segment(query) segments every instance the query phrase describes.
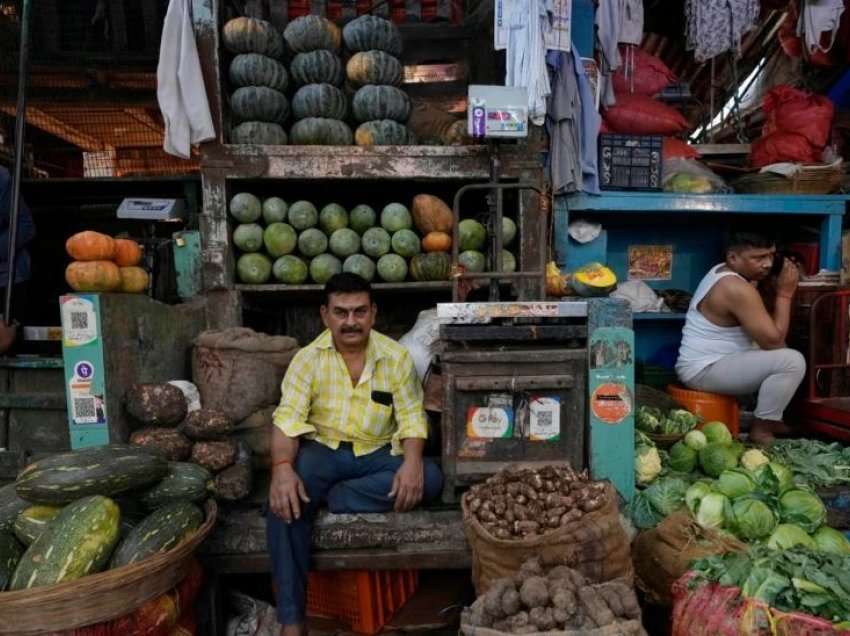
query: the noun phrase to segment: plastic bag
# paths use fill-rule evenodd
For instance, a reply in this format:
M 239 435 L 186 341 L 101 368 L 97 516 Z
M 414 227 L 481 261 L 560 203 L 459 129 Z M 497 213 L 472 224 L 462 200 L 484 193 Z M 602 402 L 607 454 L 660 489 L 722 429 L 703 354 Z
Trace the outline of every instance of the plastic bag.
M 200 393 L 196 385 L 189 381 L 175 380 L 167 383 L 179 388 L 186 398 L 188 412 L 196 411 L 201 409 Z
M 234 591 L 229 594 L 230 615 L 227 621 L 225 636 L 278 636 L 279 628 L 274 607 L 267 603 Z
M 632 77 L 626 76 L 626 64 L 621 65 L 613 75 L 613 82 L 614 90 L 618 93 L 631 93 L 652 96 L 660 92 L 672 83 L 677 81 L 677 77 L 661 59 L 639 48 L 634 48 L 634 65 Z M 626 54 L 621 51 L 623 61 L 627 59 Z
M 805 136 L 792 132 L 779 131 L 762 137 L 752 143 L 750 157 L 750 163 L 757 168 L 781 162 L 790 162 L 807 164 L 816 163 L 820 160 L 820 150 L 812 145 Z
M 412 358 L 419 378 L 423 382 L 435 351 L 435 346 L 439 339 L 439 322 L 436 309 L 420 311 L 416 322 L 410 330 L 399 339 L 399 343 L 406 347 Z
M 663 299 L 658 296 L 650 286 L 641 280 L 634 280 L 618 284 L 617 288 L 611 295 L 612 298 L 620 298 L 629 302 L 631 309 L 633 313 L 648 312 L 656 312 L 667 311 L 664 305 Z
M 762 133 L 766 136 L 776 132 L 791 132 L 802 135 L 815 147 L 822 148 L 828 143 L 834 111 L 834 106 L 828 98 L 810 93 L 785 85 L 780 85 L 771 89 L 764 98 L 763 108 L 766 118 Z
M 690 159 L 676 158 L 665 160 L 663 164 L 663 188 L 665 192 L 670 192 L 694 194 L 719 193 L 727 193 L 732 191 L 722 178 L 696 160 Z
M 677 110 L 661 102 L 644 95 L 617 93 L 616 98 L 616 104 L 605 111 L 604 116 L 608 126 L 616 132 L 624 134 L 665 135 L 675 135 L 685 131 L 690 127 L 686 118 Z

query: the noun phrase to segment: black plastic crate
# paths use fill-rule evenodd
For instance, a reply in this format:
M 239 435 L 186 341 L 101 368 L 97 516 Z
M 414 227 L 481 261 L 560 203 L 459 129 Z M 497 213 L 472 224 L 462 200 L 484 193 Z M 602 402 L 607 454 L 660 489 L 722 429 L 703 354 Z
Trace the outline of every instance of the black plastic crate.
M 600 187 L 604 190 L 623 190 L 656 191 L 662 190 L 662 153 L 663 137 L 604 133 L 599 136 L 599 144 Z

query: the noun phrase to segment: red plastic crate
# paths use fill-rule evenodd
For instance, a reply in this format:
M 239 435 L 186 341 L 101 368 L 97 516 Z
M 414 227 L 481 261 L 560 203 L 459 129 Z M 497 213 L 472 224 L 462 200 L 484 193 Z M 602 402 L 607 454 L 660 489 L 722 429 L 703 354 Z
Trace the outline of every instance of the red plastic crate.
M 418 570 L 338 570 L 340 571 L 309 572 L 307 591 L 307 616 L 334 618 L 350 623 L 354 632 L 371 635 L 378 633 L 398 609 L 411 597 L 418 587 Z

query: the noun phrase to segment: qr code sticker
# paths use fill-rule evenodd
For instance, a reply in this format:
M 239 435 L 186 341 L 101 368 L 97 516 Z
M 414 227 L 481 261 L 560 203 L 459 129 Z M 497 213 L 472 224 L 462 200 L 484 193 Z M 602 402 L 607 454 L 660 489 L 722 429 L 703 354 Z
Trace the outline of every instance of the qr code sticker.
M 84 423 L 97 423 L 97 411 L 94 397 L 75 397 L 72 402 L 73 414 L 73 418 L 75 422 Z
M 71 312 L 70 316 L 71 318 L 71 325 L 72 329 L 88 329 L 88 314 L 85 312 Z

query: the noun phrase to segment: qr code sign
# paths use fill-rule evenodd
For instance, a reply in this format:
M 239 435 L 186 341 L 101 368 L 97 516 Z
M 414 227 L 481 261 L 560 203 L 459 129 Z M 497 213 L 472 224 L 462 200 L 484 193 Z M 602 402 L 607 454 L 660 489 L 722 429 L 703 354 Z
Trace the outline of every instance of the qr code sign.
M 71 312 L 70 316 L 71 320 L 71 329 L 89 329 L 88 318 L 88 314 L 85 312 Z
M 76 423 L 97 423 L 97 413 L 95 397 L 74 397 L 72 402 L 73 418 Z
M 558 398 L 546 397 L 539 397 L 532 400 L 530 404 L 530 414 L 529 431 L 531 439 L 542 441 L 559 439 L 560 433 L 560 402 Z

